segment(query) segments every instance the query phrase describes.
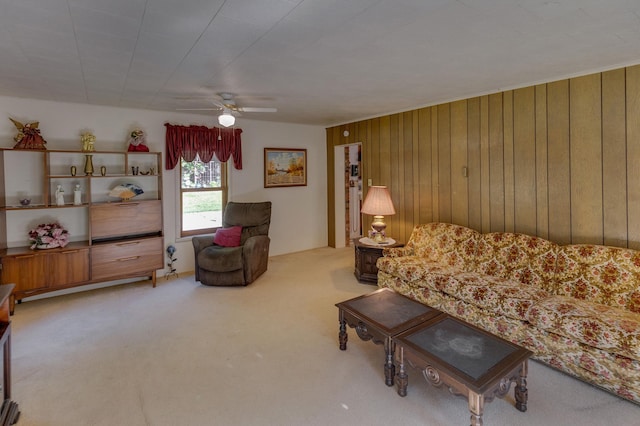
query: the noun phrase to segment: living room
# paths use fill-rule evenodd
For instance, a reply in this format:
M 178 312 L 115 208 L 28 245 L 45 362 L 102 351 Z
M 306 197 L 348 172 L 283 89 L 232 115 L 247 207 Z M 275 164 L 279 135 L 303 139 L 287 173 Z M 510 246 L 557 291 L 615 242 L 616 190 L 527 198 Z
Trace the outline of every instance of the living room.
M 272 77 L 261 86 L 249 83 L 275 67 L 267 53 L 258 54 L 236 78 L 202 78 L 201 87 L 183 86 L 189 97 L 200 91 L 206 96 L 186 106 L 184 98 L 164 110 L 118 102 L 95 102 L 83 92 L 73 100 L 47 91 L 13 92 L 20 75 L 0 74 L 0 108 L 3 116 L 38 123 L 49 150 L 80 150 L 80 134 L 88 128 L 96 135 L 96 150 L 126 150 L 128 130 L 133 126 L 144 129 L 150 150 L 165 153 L 165 123 L 216 127 L 215 113 L 177 111 L 178 107 L 207 107 L 206 97 L 225 90 L 252 92 L 263 106 L 277 105 L 284 118 L 247 114 L 237 117 L 236 128 L 242 129 L 243 169 L 229 168 L 229 196 L 234 201 L 273 201 L 269 271 L 254 285 L 238 289 L 203 287 L 193 280 L 194 257 L 190 238 L 179 237 L 179 180 L 176 170 L 163 170 L 164 243 L 176 245 L 178 280 L 162 280 L 167 268 L 158 271 L 158 289 L 145 282 L 105 288 L 27 302 L 17 307 L 14 319 L 14 396 L 21 405 L 23 424 L 383 424 L 400 419 L 403 424 L 439 424 L 462 423 L 466 418 L 466 403 L 429 387 L 413 374 L 408 397 L 401 400 L 385 387 L 378 374 L 382 359 L 382 348 L 352 338 L 348 352 L 337 352 L 337 313 L 333 303 L 376 289 L 353 278 L 353 248 L 333 249 L 341 243 L 335 203 L 336 187 L 335 146 L 361 143 L 363 156 L 361 172 L 365 183 L 389 185 L 397 213 L 387 218 L 389 235 L 406 243 L 414 224 L 439 221 L 468 225 L 482 231 L 507 230 L 540 235 L 560 243 L 585 242 L 637 248 L 640 213 L 637 164 L 640 160 L 638 116 L 640 84 L 638 53 L 633 47 L 616 57 L 612 43 L 589 46 L 601 53 L 576 55 L 575 62 L 541 55 L 544 39 L 529 53 L 535 60 L 504 68 L 500 83 L 480 75 L 470 59 L 448 69 L 445 61 L 421 62 L 426 76 L 435 67 L 465 84 L 442 85 L 428 94 L 417 89 L 439 83 L 408 81 L 408 75 L 390 72 L 394 64 L 370 77 L 382 98 L 366 97 L 375 90 L 358 85 L 372 61 L 356 66 L 357 74 L 341 84 L 343 74 L 355 68 L 347 59 L 350 49 L 363 48 L 366 25 L 358 21 L 359 34 L 350 40 L 347 32 L 318 36 L 319 54 L 331 50 L 342 62 L 314 78 L 310 73 L 320 59 L 297 56 L 298 79 Z M 550 424 L 600 424 L 614 418 L 630 424 L 638 414 L 637 406 L 532 362 L 530 413 L 518 413 L 505 400 L 489 404 L 486 419 L 488 424 Z M 264 148 L 305 148 L 308 160 L 306 187 L 264 188 Z M 559 5 L 566 19 L 579 9 L 572 30 L 596 21 L 599 9 L 533 2 L 525 8 L 538 18 L 558 17 L 547 9 Z M 605 22 L 618 25 L 618 37 L 630 42 L 638 17 L 622 21 L 622 6 Z M 12 148 L 15 128 L 7 118 L 0 128 L 0 147 Z M 340 7 L 338 11 L 354 19 L 368 7 Z M 397 22 L 402 22 L 423 5 L 404 5 Z M 382 10 L 396 6 L 381 1 L 374 17 L 387 19 Z M 268 45 L 284 41 L 276 31 L 262 41 Z M 422 16 L 415 15 L 406 35 L 417 29 Z M 308 108 L 318 100 L 314 120 L 293 113 L 315 114 Z M 435 16 L 447 10 L 443 3 L 428 10 Z M 405 60 L 414 57 L 419 44 L 410 45 Z M 322 6 L 326 18 L 336 19 L 339 15 Z M 181 95 L 172 89 L 162 95 L 175 100 Z M 342 100 L 335 97 L 349 86 L 354 88 Z M 489 26 L 489 7 L 479 13 Z M 221 87 L 244 79 L 246 86 Z M 516 46 L 503 40 L 494 49 Z M 333 48 L 341 37 L 352 42 Z M 290 82 L 291 98 L 281 94 Z M 470 75 L 455 71 L 467 67 L 474 70 Z M 430 27 L 446 31 L 437 20 Z M 264 70 L 256 65 L 259 58 L 265 59 Z M 388 46 L 380 35 L 378 47 Z M 363 216 L 364 229 L 372 218 Z M 29 5 L 28 10 L 47 7 Z

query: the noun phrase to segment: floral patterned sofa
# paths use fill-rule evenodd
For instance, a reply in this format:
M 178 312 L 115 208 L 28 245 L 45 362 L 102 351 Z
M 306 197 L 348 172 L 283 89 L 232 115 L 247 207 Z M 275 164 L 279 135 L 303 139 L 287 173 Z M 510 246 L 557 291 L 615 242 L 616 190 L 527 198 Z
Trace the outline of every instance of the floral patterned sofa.
M 405 247 L 384 249 L 384 256 L 377 260 L 379 287 L 386 287 L 455 316 L 533 351 L 533 358 L 631 401 L 640 403 L 640 251 L 599 245 L 557 245 L 545 239 L 516 233 L 479 233 L 471 229 L 453 224 L 433 223 L 415 227 Z

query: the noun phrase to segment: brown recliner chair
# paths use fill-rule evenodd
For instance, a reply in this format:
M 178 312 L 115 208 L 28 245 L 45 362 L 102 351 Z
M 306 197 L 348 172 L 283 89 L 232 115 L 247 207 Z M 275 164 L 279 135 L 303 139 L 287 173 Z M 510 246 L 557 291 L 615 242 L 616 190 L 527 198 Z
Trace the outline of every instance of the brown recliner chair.
M 267 270 L 270 240 L 268 236 L 271 214 L 271 202 L 245 203 L 229 202 L 224 210 L 222 223 L 224 228 L 235 226 L 242 226 L 240 246 L 234 247 L 223 247 L 214 244 L 214 236 L 201 236 L 192 238 L 195 254 L 195 279 L 205 285 L 220 286 L 246 285 L 251 283 Z

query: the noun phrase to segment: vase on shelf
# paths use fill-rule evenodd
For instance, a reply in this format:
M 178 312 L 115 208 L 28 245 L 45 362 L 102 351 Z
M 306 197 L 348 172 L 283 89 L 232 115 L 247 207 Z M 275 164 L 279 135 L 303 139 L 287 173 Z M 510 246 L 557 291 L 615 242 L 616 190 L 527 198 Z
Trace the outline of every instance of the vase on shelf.
M 76 176 L 76 166 L 71 166 L 70 170 L 71 176 Z
M 102 176 L 106 176 L 106 168 L 105 166 L 101 166 L 100 169 L 100 171 Z
M 74 205 L 81 205 L 82 203 L 81 198 L 81 194 L 80 185 L 78 184 L 75 185 L 74 194 Z
M 84 169 L 85 175 L 92 176 L 94 171 L 92 159 L 92 155 L 85 155 L 85 162 Z

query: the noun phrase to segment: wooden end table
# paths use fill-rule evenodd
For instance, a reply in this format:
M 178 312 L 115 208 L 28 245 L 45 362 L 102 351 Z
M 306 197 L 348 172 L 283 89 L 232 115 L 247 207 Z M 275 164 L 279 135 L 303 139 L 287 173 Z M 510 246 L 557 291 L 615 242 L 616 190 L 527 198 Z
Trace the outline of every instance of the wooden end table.
M 484 404 L 491 401 L 496 397 L 502 398 L 507 394 L 512 382 L 516 383 L 514 390 L 517 410 L 526 411 L 528 398 L 526 378 L 528 367 L 528 360 L 532 352 L 455 318 L 445 314 L 427 321 L 395 337 L 399 366 L 397 378 L 398 394 L 406 397 L 408 378 L 404 365 L 407 361 L 414 367 L 421 370 L 426 380 L 436 387 L 445 385 L 452 394 L 467 397 L 470 414 L 470 426 L 481 426 Z
M 0 406 L 0 419 L 3 425 L 12 425 L 18 421 L 20 414 L 17 403 L 11 400 L 11 331 L 10 308 L 9 300 L 14 288 L 14 284 L 4 284 L 0 286 L 0 347 L 3 353 L 2 358 L 3 365 L 2 372 L 3 377 L 2 382 L 2 388 L 3 400 Z
M 368 244 L 364 242 L 370 239 L 358 237 L 353 239 L 353 243 L 355 248 L 355 275 L 358 280 L 363 283 L 377 284 L 378 280 L 377 276 L 378 270 L 376 263 L 378 258 L 382 257 L 383 248 L 399 247 L 403 247 L 403 244 L 395 241 L 395 240 L 387 244 Z
M 383 289 L 336 304 L 339 310 L 339 344 L 340 350 L 346 350 L 348 341 L 347 324 L 356 330 L 357 335 L 364 341 L 372 340 L 375 344 L 384 344 L 385 354 L 384 375 L 387 386 L 394 385 L 395 368 L 394 359 L 395 345 L 393 337 L 427 320 L 445 314 L 386 288 Z

